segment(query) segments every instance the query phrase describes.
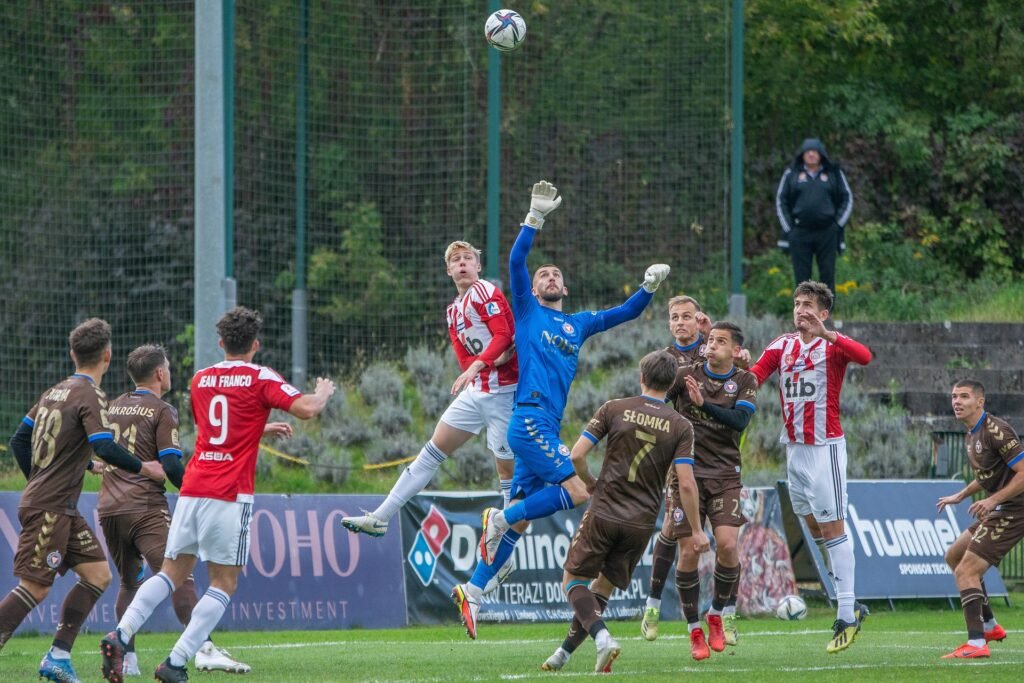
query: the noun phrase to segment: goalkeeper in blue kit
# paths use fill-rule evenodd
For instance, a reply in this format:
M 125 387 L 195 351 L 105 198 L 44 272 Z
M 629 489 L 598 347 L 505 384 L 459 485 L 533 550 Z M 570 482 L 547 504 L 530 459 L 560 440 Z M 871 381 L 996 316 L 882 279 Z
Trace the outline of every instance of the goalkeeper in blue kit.
M 647 269 L 642 287 L 621 305 L 607 310 L 567 314 L 562 311 L 563 298 L 568 294 L 561 271 L 553 264 L 542 265 L 530 280 L 526 259 L 546 216 L 562 204 L 556 187 L 543 180 L 533 186 L 531 207 L 510 254 L 510 277 L 515 324 L 515 343 L 520 372 L 516 403 L 508 428 L 508 444 L 516 455 L 511 497 L 520 500 L 501 511 L 490 507 L 483 512 L 482 558 L 469 582 L 454 587 L 451 597 L 459 609 L 468 634 L 475 639 L 477 610 L 485 585 L 511 555 L 520 536 L 530 520 L 546 517 L 560 510 L 568 510 L 588 500 L 590 493 L 571 465 L 569 448 L 559 439 L 560 425 L 571 384 L 575 376 L 580 348 L 589 337 L 640 316 L 670 271 L 668 264 L 654 264 Z

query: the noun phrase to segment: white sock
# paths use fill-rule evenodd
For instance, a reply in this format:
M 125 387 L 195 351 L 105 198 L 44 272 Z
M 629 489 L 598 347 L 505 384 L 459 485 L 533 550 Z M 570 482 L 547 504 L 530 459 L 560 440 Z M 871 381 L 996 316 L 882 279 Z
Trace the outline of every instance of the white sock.
M 448 456 L 439 450 L 432 441 L 428 441 L 414 460 L 402 473 L 383 502 L 372 514 L 382 521 L 388 521 L 414 496 L 424 489 L 432 479 L 437 470 Z
M 969 639 L 967 642 L 970 646 L 978 648 L 983 647 L 986 643 L 983 637 L 980 639 Z
M 832 578 L 833 576 L 831 569 L 831 565 L 830 556 L 824 539 L 820 537 L 813 539 L 822 557 L 829 577 Z
M 594 637 L 596 646 L 599 650 L 607 646 L 610 636 L 610 632 L 605 628 L 599 631 Z
M 500 486 L 500 490 L 503 501 L 503 509 L 508 507 L 510 504 L 510 500 L 512 484 L 513 479 L 499 479 Z
M 728 616 L 735 616 L 736 612 L 736 605 L 727 605 L 722 611 L 723 617 Z
M 700 623 L 701 622 L 695 622 L 693 623 L 689 623 L 687 624 L 688 632 L 692 632 L 693 631 L 701 628 Z
M 159 605 L 174 591 L 175 587 L 167 575 L 162 572 L 158 572 L 142 584 L 119 622 L 117 628 L 123 643 L 127 644 L 145 623 Z
M 463 589 L 468 596 L 474 601 L 478 603 L 481 601 L 483 593 L 482 589 L 470 582 L 462 584 Z
M 52 646 L 50 650 L 50 654 L 53 658 L 65 660 L 66 659 L 70 659 L 70 652 L 66 650 Z
M 989 631 L 995 628 L 999 624 L 994 617 L 992 619 L 984 622 L 984 630 Z
M 724 613 L 720 610 L 715 609 L 713 606 L 709 606 L 707 613 L 709 615 L 720 616 Z
M 658 598 L 648 597 L 646 601 L 646 607 L 651 608 L 660 609 L 661 604 L 662 600 Z
M 825 544 L 829 555 L 838 603 L 837 618 L 845 622 L 850 623 L 854 621 L 855 588 L 854 584 L 855 560 L 852 541 L 846 533 L 838 537 L 828 540 Z
M 198 602 L 193 610 L 190 621 L 172 649 L 170 656 L 170 664 L 177 667 L 185 666 L 195 655 L 201 645 L 208 639 L 209 635 L 219 622 L 230 601 L 230 596 L 216 588 L 210 587 Z

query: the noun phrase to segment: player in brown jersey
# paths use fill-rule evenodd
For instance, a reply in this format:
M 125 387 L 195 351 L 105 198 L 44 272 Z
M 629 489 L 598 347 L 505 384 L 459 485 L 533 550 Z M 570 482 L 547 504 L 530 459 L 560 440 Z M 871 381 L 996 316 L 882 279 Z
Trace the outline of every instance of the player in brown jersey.
M 968 512 L 977 519 L 947 550 L 945 558 L 952 570 L 959 590 L 968 633 L 968 641 L 942 658 L 947 659 L 986 658 L 990 656 L 988 641 L 1002 641 L 1006 636 L 1005 630 L 996 623 L 990 607 L 982 578 L 990 566 L 995 565 L 1024 537 L 1024 447 L 1011 425 L 985 411 L 985 391 L 982 384 L 974 380 L 963 380 L 953 385 L 951 399 L 954 416 L 967 427 L 966 448 L 969 462 L 976 478 L 956 494 L 940 498 L 936 506 L 940 512 L 948 505 L 955 505 L 977 493 L 985 492 L 987 497 L 974 501 Z
M 693 427 L 665 402 L 665 393 L 672 384 L 679 364 L 667 351 L 655 351 L 642 358 L 640 365 L 640 396 L 606 402 L 592 418 L 570 453 L 575 471 L 593 495 L 572 541 L 564 566 L 563 587 L 576 616 L 562 645 L 542 664 L 542 670 L 560 670 L 588 634 L 594 637 L 597 648 L 596 672 L 608 671 L 621 649 L 600 617 L 614 588 L 625 589 L 648 544 L 657 516 L 667 471 L 675 470 L 685 514 L 697 516 L 696 483 L 693 477 Z M 599 477 L 595 480 L 587 465 L 587 454 L 604 437 L 608 438 L 606 453 Z M 695 553 L 707 550 L 709 542 L 699 525 L 688 542 Z
M 743 346 L 743 334 L 739 327 L 729 322 L 718 322 L 712 326 L 707 339 L 705 361 L 680 367 L 675 381 L 667 396 L 677 410 L 693 423 L 695 435 L 695 462 L 693 470 L 698 485 L 700 512 L 697 518 L 681 515 L 678 501 L 671 495 L 666 497 L 666 518 L 676 527 L 675 538 L 686 537 L 694 526 L 703 526 L 705 519 L 710 519 L 716 543 L 716 559 L 712 605 L 707 615 L 708 633 L 707 642 L 699 621 L 699 554 L 693 552 L 686 543 L 681 543 L 675 580 L 690 633 L 691 653 L 695 660 L 707 659 L 711 651 L 724 651 L 726 640 L 722 615 L 727 602 L 735 595 L 739 575 L 738 532 L 746 520 L 740 511 L 741 472 L 740 437 L 756 409 L 757 380 L 752 374 L 734 366 L 734 359 Z M 650 627 L 641 631 L 651 641 Z
M 668 303 L 668 326 L 675 342 L 665 349 L 678 359 L 680 365 L 696 362 L 703 358 L 705 340 L 711 326 L 711 320 L 703 311 L 696 299 L 688 296 L 677 296 L 670 299 Z
M 14 574 L 20 582 L 0 603 L 0 649 L 31 610 L 46 597 L 56 577 L 70 569 L 80 578 L 65 598 L 53 645 L 40 664 L 39 675 L 54 681 L 78 681 L 69 655 L 82 623 L 112 578 L 103 551 L 92 530 L 76 509 L 86 470 L 91 467 L 93 452 L 107 463 L 159 481 L 165 477 L 159 463 L 144 463 L 116 443 L 107 415 L 107 398 L 99 386 L 109 366 L 111 354 L 111 329 L 107 322 L 93 318 L 77 326 L 69 335 L 70 353 L 76 373 L 44 392 L 29 412 L 10 441 L 11 450 L 28 482 L 19 502 L 19 519 L 22 528 L 14 563 Z
M 155 574 L 162 566 L 170 520 L 164 484 L 109 466 L 104 473 L 97 510 L 110 555 L 119 575 L 120 585 L 115 610 L 118 620 L 122 617 L 140 585 L 144 559 Z M 176 487 L 180 487 L 184 471 L 178 435 L 179 420 L 176 410 L 161 398 L 171 387 L 171 370 L 165 349 L 158 345 L 144 345 L 133 350 L 127 357 L 127 371 L 136 388 L 111 402 L 108 414 L 116 439 L 141 460 L 160 462 L 169 481 Z M 248 665 L 235 660 L 226 652 L 207 640 L 196 654 L 196 669 L 244 673 L 252 671 Z M 172 595 L 174 611 L 182 625 L 187 625 L 198 599 L 193 578 L 189 577 Z M 133 639 L 128 644 L 124 665 L 124 675 L 140 675 Z

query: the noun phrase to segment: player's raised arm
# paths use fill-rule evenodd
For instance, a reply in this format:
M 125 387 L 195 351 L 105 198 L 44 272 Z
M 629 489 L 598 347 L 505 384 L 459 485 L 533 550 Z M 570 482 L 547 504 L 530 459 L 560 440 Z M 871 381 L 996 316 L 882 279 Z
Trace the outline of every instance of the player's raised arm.
M 316 380 L 316 387 L 314 393 L 302 395 L 293 402 L 288 409 L 289 413 L 300 419 L 307 420 L 316 416 L 324 409 L 328 401 L 335 391 L 335 386 L 332 380 L 318 376 Z
M 621 305 L 595 313 L 598 318 L 591 327 L 591 332 L 601 332 L 638 317 L 652 300 L 654 293 L 670 273 L 670 267 L 665 264 L 653 264 L 646 270 L 644 281 L 639 289 Z
M 514 300 L 532 300 L 531 281 L 526 262 L 527 256 L 531 249 L 537 231 L 542 228 L 547 215 L 559 207 L 562 199 L 558 194 L 557 188 L 550 183 L 542 180 L 535 184 L 532 189 L 530 209 L 522 224 L 522 228 L 514 244 L 510 254 L 510 284 Z M 519 313 L 521 306 L 517 305 L 515 311 Z

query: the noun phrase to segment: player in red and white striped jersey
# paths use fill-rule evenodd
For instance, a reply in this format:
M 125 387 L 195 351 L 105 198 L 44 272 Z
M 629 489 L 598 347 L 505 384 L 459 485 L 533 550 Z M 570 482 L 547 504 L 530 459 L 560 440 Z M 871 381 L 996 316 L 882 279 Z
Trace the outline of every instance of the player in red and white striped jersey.
M 124 646 L 152 614 L 154 610 L 190 576 L 197 559 L 207 562 L 210 587 L 194 608 L 191 619 L 168 657 L 155 671 L 157 681 L 187 681 L 184 664 L 193 657 L 220 619 L 228 605 L 249 554 L 249 527 L 252 517 L 255 471 L 258 447 L 272 409 L 281 409 L 301 419 L 310 419 L 322 411 L 336 388 L 331 380 L 317 377 L 315 393 L 306 396 L 271 369 L 251 363 L 260 346 L 258 337 L 263 321 L 256 311 L 236 306 L 222 316 L 216 325 L 225 354 L 224 361 L 195 373 L 191 386 L 192 409 L 197 431 L 195 451 L 187 466 L 166 542 L 165 561 L 158 572 L 141 586 L 115 629 L 101 641 L 103 677 L 115 683 L 123 680 Z
M 750 370 L 761 384 L 771 375 L 777 374 L 784 422 L 780 441 L 786 445 L 788 484 L 794 513 L 804 517 L 823 555 L 827 555 L 838 598 L 838 610 L 833 637 L 827 647 L 829 653 L 837 652 L 849 646 L 860 629 L 866 610 L 855 603 L 853 546 L 845 530 L 844 521 L 847 503 L 846 478 L 846 444 L 839 416 L 839 395 L 849 362 L 865 365 L 872 360 L 872 352 L 865 345 L 824 327 L 833 303 L 833 293 L 821 282 L 804 281 L 795 288 L 793 315 L 796 332 L 782 335 L 773 341 Z
M 518 379 L 518 364 L 513 344 L 514 320 L 509 304 L 499 288 L 480 278 L 480 252 L 468 242 L 456 241 L 448 246 L 445 253 L 447 272 L 457 288 L 457 296 L 447 308 L 447 321 L 449 336 L 462 372 L 452 386 L 451 393 L 457 395 L 441 417 L 430 440 L 399 478 L 386 498 L 378 508 L 361 516 L 343 518 L 342 524 L 351 531 L 379 537 L 386 533 L 389 521 L 405 503 L 427 486 L 442 463 L 468 440 L 486 428 L 488 448 L 494 453 L 503 498 L 507 507 L 513 473 L 513 455 L 506 436 Z

